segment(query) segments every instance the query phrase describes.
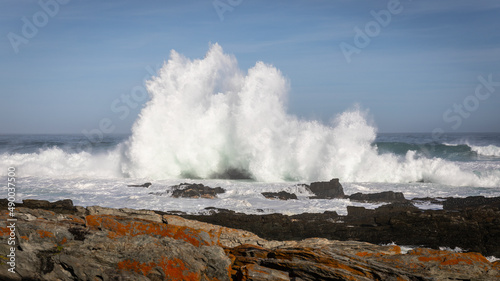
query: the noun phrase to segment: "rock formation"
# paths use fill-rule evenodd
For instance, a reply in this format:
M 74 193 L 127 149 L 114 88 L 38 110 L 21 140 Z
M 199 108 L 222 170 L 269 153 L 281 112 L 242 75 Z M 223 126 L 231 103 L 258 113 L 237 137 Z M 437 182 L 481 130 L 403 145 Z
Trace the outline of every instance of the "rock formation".
M 204 198 L 213 199 L 217 197 L 217 194 L 225 193 L 225 190 L 220 187 L 213 188 L 206 186 L 202 184 L 196 184 L 182 183 L 171 187 L 172 191 L 172 197 L 179 198 L 179 197 L 192 198 Z
M 360 193 L 356 193 L 346 197 L 352 201 L 373 202 L 387 202 L 391 203 L 398 202 L 403 202 L 407 201 L 404 196 L 402 192 L 385 191 L 385 192 L 366 194 Z
M 334 178 L 328 182 L 314 182 L 307 186 L 310 191 L 316 195 L 310 198 L 312 199 L 326 199 L 345 198 L 345 197 L 342 185 L 340 183 L 338 178 Z
M 394 242 L 400 245 L 420 245 L 437 249 L 442 246 L 453 248 L 458 247 L 467 250 L 481 253 L 488 256 L 495 256 L 500 257 L 500 212 L 499 208 L 482 207 L 451 211 L 443 210 L 421 210 L 407 202 L 384 205 L 373 210 L 362 207 L 347 206 L 348 216 L 340 216 L 335 212 L 328 212 L 316 214 L 301 214 L 289 216 L 280 214 L 257 215 L 237 213 L 233 211 L 225 210 L 213 211 L 211 215 L 182 215 L 183 217 L 253 232 L 266 239 L 275 240 L 297 240 L 314 237 L 318 237 L 336 240 L 354 240 L 380 244 L 385 244 Z
M 293 199 L 298 199 L 296 195 L 292 193 L 290 193 L 283 191 L 279 191 L 281 192 L 263 192 L 262 195 L 267 198 L 270 199 L 288 200 Z
M 18 204 L 15 211 L 16 217 L 15 273 L 8 272 L 10 246 L 5 243 L 1 244 L 0 280 L 305 280 L 496 280 L 500 280 L 500 263 L 491 263 L 479 253 L 463 253 L 417 248 L 407 253 L 402 253 L 400 247 L 394 245 L 382 246 L 356 241 L 338 241 L 316 238 L 294 241 L 267 240 L 247 231 L 234 229 L 148 210 L 114 209 L 95 206 L 86 208 L 74 206 L 69 199 L 52 203 L 45 201 L 27 200 L 22 204 Z M 7 201 L 1 199 L 0 234 L 6 241 L 12 231 L 8 226 L 9 213 L 6 209 Z M 405 206 L 392 206 L 383 211 L 388 214 Z M 328 216 L 335 222 L 339 222 L 335 213 L 322 214 Z M 314 214 L 304 214 L 305 218 L 312 219 Z M 365 212 L 356 208 L 356 212 Z

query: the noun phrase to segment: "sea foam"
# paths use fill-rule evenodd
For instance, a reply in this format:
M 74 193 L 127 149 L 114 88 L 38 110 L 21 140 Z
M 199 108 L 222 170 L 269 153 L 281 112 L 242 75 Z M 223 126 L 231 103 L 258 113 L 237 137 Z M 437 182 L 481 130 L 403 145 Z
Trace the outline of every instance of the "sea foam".
M 150 100 L 146 103 L 132 128 L 132 134 L 128 140 L 107 151 L 74 151 L 57 146 L 41 148 L 35 152 L 6 151 L 0 154 L 0 174 L 5 175 L 8 167 L 16 167 L 20 176 L 29 176 L 50 178 L 135 178 L 158 180 L 189 178 L 250 178 L 260 182 L 277 182 L 290 181 L 307 182 L 339 178 L 341 182 L 362 183 L 398 183 L 427 182 L 453 186 L 500 187 L 500 174 L 499 161 L 451 161 L 423 153 L 418 149 L 396 154 L 384 149 L 379 151 L 375 142 L 377 131 L 366 110 L 355 106 L 335 116 L 329 124 L 300 119 L 288 113 L 286 108 L 289 84 L 280 71 L 271 65 L 260 62 L 245 72 L 239 69 L 236 57 L 224 53 L 219 44 L 213 44 L 203 59 L 189 59 L 172 50 L 170 58 L 147 84 Z M 471 147 L 476 153 L 498 156 L 498 147 L 492 145 L 483 147 Z
M 403 157 L 388 153 L 380 154 L 372 144 L 376 136 L 376 129 L 368 120 L 366 112 L 356 107 L 337 115 L 330 124 L 302 120 L 287 113 L 286 104 L 289 84 L 280 71 L 271 65 L 259 62 L 246 73 L 240 70 L 234 56 L 225 54 L 219 44 L 213 44 L 204 59 L 188 59 L 174 51 L 156 76 L 146 83 L 151 98 L 143 109 L 133 128 L 133 132 L 125 150 L 126 160 L 122 164 L 123 173 L 132 177 L 167 178 L 213 178 L 228 175 L 235 171 L 259 181 L 273 182 L 290 180 L 297 181 L 327 180 L 336 177 L 348 182 L 406 182 L 425 181 L 458 186 L 500 186 L 499 172 L 481 173 L 465 170 L 453 163 L 442 159 L 421 157 L 414 151 L 410 151 Z

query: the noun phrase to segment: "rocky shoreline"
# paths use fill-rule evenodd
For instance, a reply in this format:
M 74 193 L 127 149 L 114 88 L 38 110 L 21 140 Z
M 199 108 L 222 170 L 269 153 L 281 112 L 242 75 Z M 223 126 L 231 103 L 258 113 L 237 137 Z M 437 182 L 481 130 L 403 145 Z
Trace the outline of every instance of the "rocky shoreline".
M 399 245 L 414 245 L 436 249 L 440 247 L 459 248 L 468 251 L 478 252 L 486 256 L 493 256 L 500 257 L 500 212 L 498 207 L 485 206 L 475 207 L 463 207 L 455 209 L 449 209 L 447 202 L 464 202 L 475 199 L 482 200 L 486 198 L 449 199 L 445 202 L 443 210 L 420 210 L 409 202 L 393 203 L 379 207 L 373 210 L 362 207 L 347 206 L 348 213 L 345 217 L 333 212 L 328 212 L 312 214 L 302 214 L 289 216 L 280 214 L 250 215 L 222 209 L 211 209 L 211 215 L 202 215 L 176 214 L 185 218 L 250 231 L 266 239 L 277 240 L 298 240 L 315 237 L 325 238 L 333 240 L 348 240 L 361 241 L 379 244 L 395 243 Z
M 487 198 L 480 196 L 461 198 L 415 198 L 408 201 L 402 193 L 389 191 L 369 194 L 356 193 L 347 196 L 337 178 L 327 182 L 316 182 L 304 186 L 314 194 L 310 199 L 348 199 L 354 202 L 387 203 L 375 209 L 367 209 L 363 207 L 347 206 L 347 216 L 339 215 L 335 212 L 328 211 L 323 213 L 305 213 L 291 216 L 280 214 L 246 214 L 224 209 L 208 208 L 201 214 L 188 214 L 180 212 L 166 212 L 162 214 L 174 214 L 185 218 L 253 232 L 263 238 L 273 240 L 298 240 L 316 237 L 334 240 L 350 240 L 381 244 L 413 245 L 437 249 L 441 247 L 460 248 L 466 251 L 478 252 L 486 256 L 500 257 L 500 198 Z M 296 195 L 282 191 L 262 193 L 266 198 L 278 200 L 297 199 Z M 422 210 L 414 206 L 426 202 L 442 206 L 442 210 Z M 203 187 L 210 196 L 213 192 L 207 187 Z
M 421 198 L 407 201 L 402 194 L 391 192 L 345 195 L 338 180 L 324 183 L 311 183 L 316 198 L 349 198 L 353 201 L 384 202 L 389 203 L 374 210 L 350 206 L 345 217 L 333 212 L 288 216 L 279 214 L 261 215 L 248 215 L 228 210 L 210 208 L 207 215 L 199 215 L 143 210 L 105 208 L 97 206 L 86 207 L 74 206 L 71 200 L 52 202 L 40 200 L 26 200 L 16 205 L 15 248 L 6 242 L 1 244 L 0 280 L 500 280 L 500 261 L 490 262 L 484 256 L 500 256 L 500 198 L 469 197 L 465 198 Z M 194 196 L 210 198 L 224 191 L 199 185 L 181 184 L 175 188 L 176 196 Z M 9 213 L 6 199 L 1 199 L 0 235 L 7 241 L 12 232 L 8 225 Z M 442 204 L 443 210 L 420 210 L 411 203 L 424 201 Z M 274 200 L 291 200 L 284 192 L 267 195 Z M 437 249 L 442 246 L 451 248 L 460 247 L 468 252 L 464 253 Z M 12 249 L 15 254 L 15 273 L 10 272 Z M 413 245 L 417 247 L 406 252 L 396 245 Z

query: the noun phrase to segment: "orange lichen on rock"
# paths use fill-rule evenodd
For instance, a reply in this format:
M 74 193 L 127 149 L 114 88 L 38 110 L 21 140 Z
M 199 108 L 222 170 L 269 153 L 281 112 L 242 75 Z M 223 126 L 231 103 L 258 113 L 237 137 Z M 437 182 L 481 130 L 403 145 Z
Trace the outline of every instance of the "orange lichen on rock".
M 377 252 L 371 252 L 365 251 L 356 253 L 357 256 L 362 257 L 380 257 L 388 255 L 394 255 L 401 254 L 401 249 L 400 247 L 396 245 L 392 245 L 386 249 L 381 250 L 383 251 Z
M 137 261 L 131 260 L 126 260 L 122 261 L 117 264 L 118 269 L 123 270 L 127 270 L 136 272 L 141 273 L 146 277 L 153 269 L 157 267 L 161 268 L 165 275 L 165 280 L 191 280 L 195 281 L 200 279 L 200 275 L 194 272 L 189 271 L 189 268 L 185 265 L 183 261 L 177 258 L 171 259 L 165 257 L 161 259 L 162 260 L 146 263 L 141 263 Z
M 356 253 L 357 256 L 362 257 L 370 257 L 375 256 L 386 255 L 383 253 L 370 253 L 365 251 L 363 252 Z
M 53 238 L 55 237 L 53 233 L 48 231 L 42 230 L 37 230 L 38 235 L 39 233 L 40 238 Z
M 9 236 L 11 231 L 10 232 L 10 228 L 6 227 L 0 227 L 0 236 Z
M 7 210 L 3 210 L 1 211 L 0 212 L 0 219 L 4 220 L 10 217 L 9 214 L 10 216 L 10 212 Z
M 415 248 L 408 252 L 409 255 L 420 256 L 424 255 L 429 256 L 435 256 L 447 254 L 449 252 L 444 251 L 431 249 L 425 248 Z
M 392 245 L 388 250 L 388 251 L 393 253 L 394 254 L 401 254 L 401 247 L 396 245 Z
M 428 249 L 415 249 L 408 254 L 413 255 L 419 255 L 418 260 L 422 262 L 439 262 L 441 266 L 464 264 L 472 265 L 475 263 L 490 263 L 485 257 L 478 253 L 456 253 L 445 251 L 436 250 Z
M 212 245 L 211 241 L 204 240 L 201 234 L 205 233 L 213 241 L 212 236 L 206 232 L 183 226 L 170 225 L 162 223 L 138 219 L 131 221 L 119 217 L 107 215 L 90 215 L 86 217 L 86 222 L 87 226 L 93 229 L 101 229 L 109 231 L 108 236 L 110 238 L 116 238 L 126 236 L 148 235 L 153 236 L 168 237 L 183 240 L 195 246 L 206 245 Z
M 80 217 L 73 215 L 67 215 L 65 219 L 61 221 L 68 222 L 70 222 L 75 224 L 84 225 L 85 225 L 85 220 Z
M 207 242 L 202 240 L 200 236 L 200 231 L 187 227 L 170 226 L 172 231 L 175 227 L 175 234 L 171 237 L 175 239 L 180 239 L 190 243 L 197 247 L 201 245 L 210 245 Z

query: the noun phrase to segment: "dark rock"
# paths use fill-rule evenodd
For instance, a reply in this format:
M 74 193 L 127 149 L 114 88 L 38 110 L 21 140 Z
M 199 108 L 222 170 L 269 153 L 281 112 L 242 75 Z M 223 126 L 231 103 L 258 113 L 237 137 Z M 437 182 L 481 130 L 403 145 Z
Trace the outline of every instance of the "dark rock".
M 263 196 L 269 199 L 290 200 L 291 199 L 298 199 L 296 195 L 292 193 L 290 193 L 283 191 L 279 191 L 281 192 L 265 192 L 261 193 Z
M 370 194 L 356 193 L 346 197 L 353 201 L 372 202 L 405 202 L 406 200 L 402 192 L 384 191 L 386 192 L 374 193 Z
M 141 185 L 127 185 L 130 187 L 140 187 L 149 188 L 150 185 L 151 187 L 152 183 L 148 182 L 146 183 L 145 183 Z
M 472 197 L 460 198 L 447 198 L 447 200 L 443 202 L 443 209 L 448 210 L 457 210 L 469 208 L 485 207 L 500 208 L 500 197 L 488 198 L 481 196 L 470 196 Z
M 4 198 L 0 199 L 0 206 L 3 207 L 7 207 L 9 202 L 8 199 Z
M 406 201 L 404 202 L 399 202 L 383 205 L 375 209 L 376 212 L 380 214 L 381 213 L 400 213 L 416 211 L 420 210 L 411 203 Z
M 217 197 L 217 194 L 223 193 L 226 191 L 220 187 L 213 188 L 206 186 L 202 184 L 196 184 L 182 183 L 172 187 L 172 197 L 179 198 L 179 197 L 192 198 L 204 198 L 213 199 Z
M 488 256 L 500 256 L 500 211 L 495 208 L 484 208 L 484 207 L 453 211 L 439 210 L 420 210 L 408 202 L 399 202 L 385 205 L 372 210 L 361 207 L 348 207 L 348 216 L 340 216 L 328 213 L 304 214 L 289 216 L 279 214 L 253 215 L 231 212 L 214 212 L 211 216 L 195 215 L 182 215 L 184 217 L 218 225 L 250 231 L 266 239 L 275 240 L 297 240 L 314 237 L 320 237 L 335 240 L 353 240 L 381 244 L 394 242 L 401 245 L 421 245 L 426 247 L 437 248 L 444 246 L 452 248 L 459 247 L 463 249 L 478 252 Z
M 45 200 L 26 199 L 24 200 L 23 201 L 23 206 L 27 208 L 36 209 L 49 209 L 51 208 L 51 204 L 49 201 Z
M 64 199 L 64 200 L 57 201 L 53 203 L 51 203 L 51 208 L 54 209 L 71 210 L 75 209 L 74 208 L 74 206 L 72 200 L 68 199 Z
M 339 179 L 335 178 L 327 182 L 312 182 L 308 188 L 313 194 L 317 195 L 309 199 L 328 199 L 345 198 L 345 196 L 342 185 L 340 184 Z
M 84 241 L 87 235 L 89 234 L 89 230 L 85 228 L 81 227 L 72 227 L 68 228 L 68 230 L 73 236 L 75 240 L 80 241 Z
M 348 206 L 347 208 L 348 214 L 346 218 L 346 222 L 357 225 L 364 226 L 376 226 L 374 214 L 375 214 L 375 210 L 367 209 L 363 207 Z
M 16 204 L 16 206 L 20 206 L 33 209 L 43 209 L 57 211 L 63 213 L 74 213 L 76 210 L 71 199 L 66 199 L 58 201 L 52 203 L 48 201 L 44 200 L 26 199 L 24 199 L 22 204 Z
M 311 237 L 325 237 L 324 234 L 331 233 L 332 225 L 338 221 L 339 217 L 336 212 L 328 212 L 321 214 L 311 214 L 307 213 L 290 216 L 279 214 L 249 215 L 221 209 L 217 209 L 217 212 L 214 212 L 209 215 L 182 215 L 184 218 L 193 219 L 213 224 L 250 231 L 266 239 L 277 240 L 298 240 Z

